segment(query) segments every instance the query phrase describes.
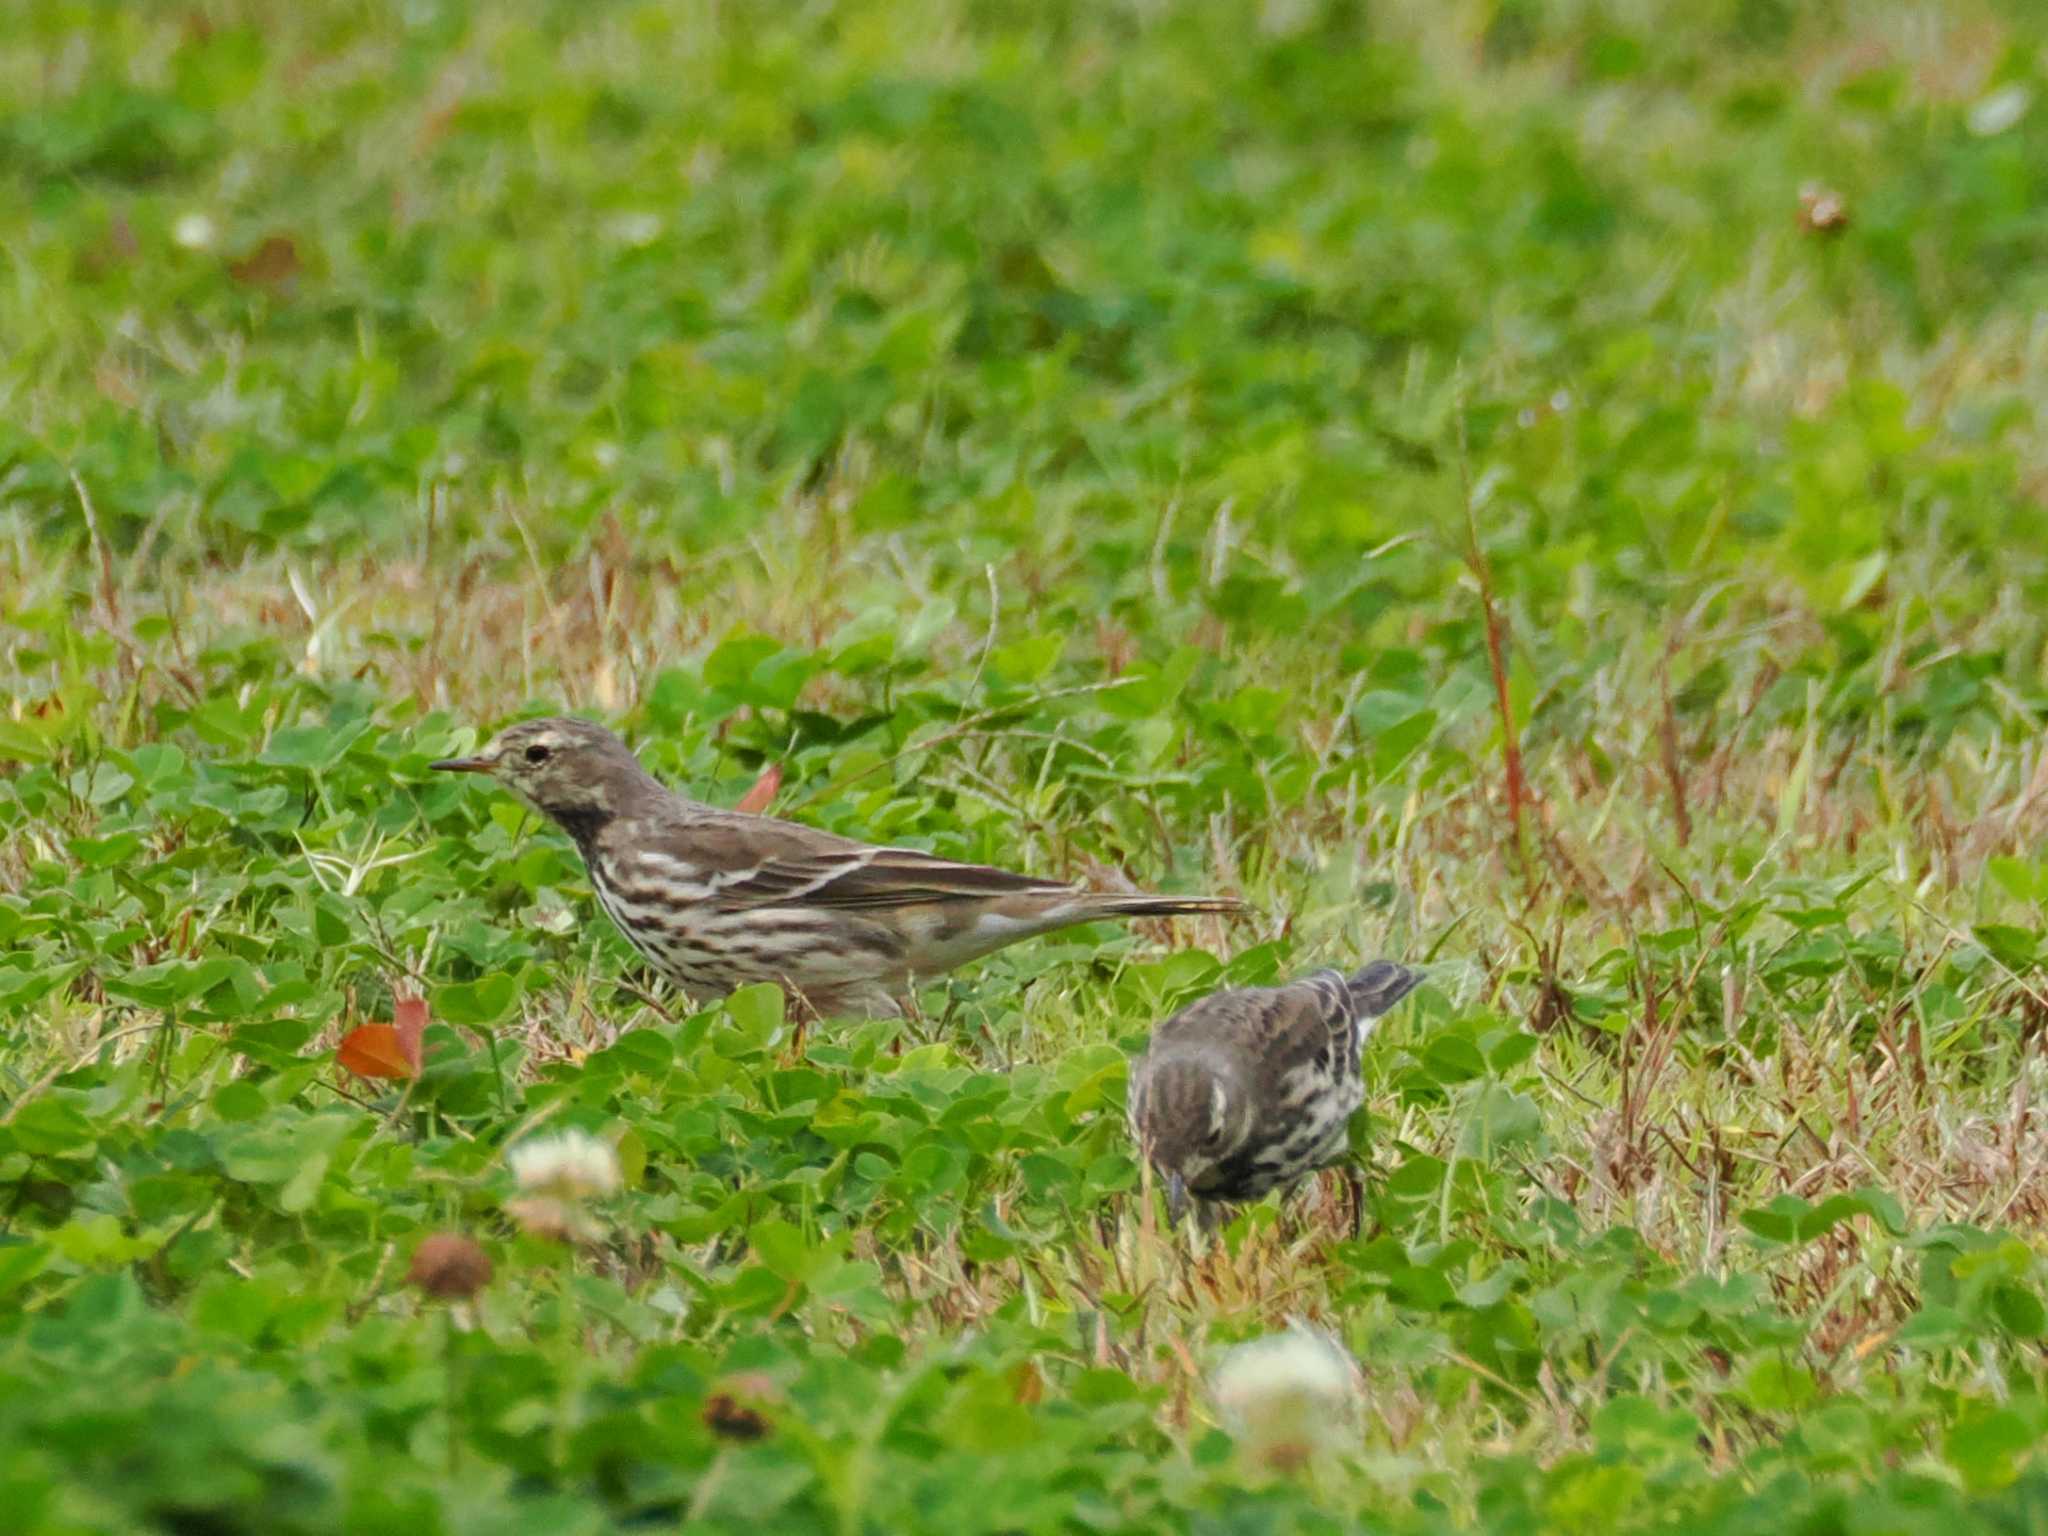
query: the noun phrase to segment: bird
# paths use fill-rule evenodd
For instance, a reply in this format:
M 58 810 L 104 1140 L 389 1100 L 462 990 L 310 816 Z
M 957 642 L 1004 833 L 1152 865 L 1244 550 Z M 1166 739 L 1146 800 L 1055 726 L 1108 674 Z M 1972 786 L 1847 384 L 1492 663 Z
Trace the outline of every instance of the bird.
M 905 1016 L 915 1010 L 913 985 L 1022 940 L 1096 920 L 1241 911 L 1237 898 L 1098 893 L 1038 877 L 934 856 L 914 849 L 867 844 L 785 819 L 718 808 L 671 791 L 644 769 L 631 749 L 609 729 L 581 718 L 547 717 L 512 724 L 475 755 L 431 762 L 433 770 L 489 775 L 553 821 L 574 840 L 601 908 L 650 966 L 696 1000 L 710 1001 L 750 983 L 778 983 L 801 1018 Z
M 1334 968 L 1321 969 L 1280 986 L 1226 989 L 1201 998 L 1159 1024 L 1130 1068 L 1127 1119 L 1140 1151 L 1166 1183 L 1169 1217 L 1177 1225 L 1192 1198 L 1200 1226 L 1212 1227 L 1226 1206 L 1252 1201 L 1324 1167 L 1343 1164 L 1352 1190 L 1354 1236 L 1363 1220 L 1363 1189 L 1349 1160 L 1348 1122 L 1364 1100 L 1360 1051 L 1377 1020 L 1423 981 L 1422 971 L 1379 959 L 1348 976 Z

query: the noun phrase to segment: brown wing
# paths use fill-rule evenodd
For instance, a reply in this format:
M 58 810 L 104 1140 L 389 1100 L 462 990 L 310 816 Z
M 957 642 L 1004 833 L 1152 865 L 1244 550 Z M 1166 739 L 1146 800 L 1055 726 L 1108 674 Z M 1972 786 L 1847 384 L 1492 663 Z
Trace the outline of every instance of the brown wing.
M 1071 889 L 1062 884 L 991 867 L 948 860 L 910 849 L 869 845 L 781 819 L 715 811 L 701 811 L 670 824 L 636 851 L 700 868 L 714 903 L 733 908 L 800 902 L 808 906 L 850 909 L 890 909 L 962 898 L 991 898 L 1022 894 L 1058 894 Z
M 1154 1030 L 1151 1051 L 1204 1044 L 1244 1053 L 1263 1072 L 1282 1076 L 1298 1066 L 1317 1061 L 1327 1068 L 1334 1062 L 1333 1050 L 1356 1051 L 1355 1010 L 1340 973 L 1326 969 L 1281 987 L 1236 989 L 1210 995 L 1167 1019 Z

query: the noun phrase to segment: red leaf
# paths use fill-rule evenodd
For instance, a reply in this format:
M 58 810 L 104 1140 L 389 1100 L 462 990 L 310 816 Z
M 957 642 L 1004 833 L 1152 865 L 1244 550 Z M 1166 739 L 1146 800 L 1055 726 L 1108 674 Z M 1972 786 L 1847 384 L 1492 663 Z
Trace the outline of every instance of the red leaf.
M 337 1053 L 338 1063 L 356 1076 L 382 1079 L 415 1077 L 418 1073 L 393 1024 L 379 1022 L 361 1025 L 348 1032 L 341 1040 Z
M 427 1001 L 422 997 L 399 996 L 395 1001 L 393 1028 L 399 1045 L 412 1067 L 412 1075 L 418 1075 L 423 1065 L 423 1032 L 428 1020 Z
M 782 782 L 782 769 L 780 763 L 770 763 L 757 780 L 737 804 L 736 809 L 742 813 L 763 814 L 774 800 Z

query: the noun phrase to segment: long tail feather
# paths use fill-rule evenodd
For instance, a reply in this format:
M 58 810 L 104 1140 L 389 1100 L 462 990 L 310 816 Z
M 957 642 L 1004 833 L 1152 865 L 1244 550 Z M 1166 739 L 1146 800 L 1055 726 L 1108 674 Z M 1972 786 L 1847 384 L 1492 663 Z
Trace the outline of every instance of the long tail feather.
M 1146 917 L 1240 912 L 1247 909 L 1244 901 L 1227 897 L 1172 897 L 1149 895 L 1090 895 L 1085 900 L 1083 921 L 1101 917 Z

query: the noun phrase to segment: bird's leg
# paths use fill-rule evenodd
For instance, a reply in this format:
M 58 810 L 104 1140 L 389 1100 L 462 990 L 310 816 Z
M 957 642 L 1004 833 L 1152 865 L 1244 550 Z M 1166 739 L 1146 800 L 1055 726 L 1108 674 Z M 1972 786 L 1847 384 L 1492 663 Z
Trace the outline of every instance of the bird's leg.
M 1341 1172 L 1350 1193 L 1351 1213 L 1351 1237 L 1354 1242 L 1362 1236 L 1366 1195 L 1363 1177 L 1356 1166 L 1348 1163 L 1343 1166 Z
M 801 1063 L 805 1058 L 805 1048 L 808 1029 L 820 1016 L 818 1008 L 804 992 L 786 979 L 782 983 L 786 1001 L 786 1017 L 792 1026 L 789 1048 L 789 1059 L 792 1064 Z
M 924 1012 L 914 985 L 906 985 L 897 1003 L 906 1021 L 917 1033 L 920 1043 L 925 1043 L 928 1038 L 924 1030 L 929 1022 Z

